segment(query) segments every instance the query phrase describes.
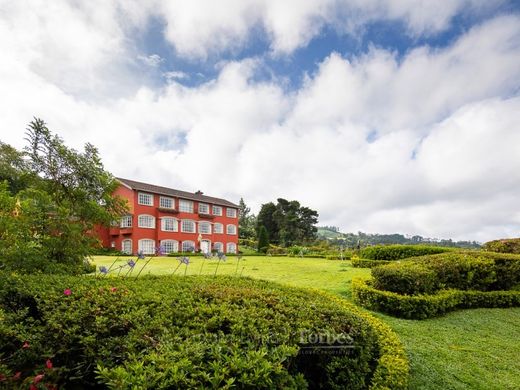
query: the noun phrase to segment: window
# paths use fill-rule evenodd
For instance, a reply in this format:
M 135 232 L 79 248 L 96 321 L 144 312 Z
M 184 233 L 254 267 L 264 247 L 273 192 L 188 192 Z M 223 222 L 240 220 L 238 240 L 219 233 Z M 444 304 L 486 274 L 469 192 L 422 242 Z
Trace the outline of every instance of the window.
M 138 195 L 138 204 L 143 205 L 153 206 L 153 195 L 151 194 L 139 192 Z
M 155 217 L 154 217 L 150 215 L 139 215 L 138 218 L 138 227 L 143 228 L 155 228 Z
M 179 211 L 184 212 L 193 213 L 193 202 L 191 201 L 181 199 L 180 201 L 179 199 Z
M 211 224 L 208 222 L 199 222 L 199 233 L 206 234 L 211 234 Z
M 227 225 L 227 234 L 231 235 L 235 235 L 236 233 L 236 226 L 234 225 Z
M 212 211 L 213 215 L 220 216 L 222 216 L 222 207 L 214 205 L 212 207 Z
M 223 225 L 220 223 L 215 223 L 214 226 L 214 233 L 221 234 L 223 233 Z
M 171 198 L 161 196 L 160 199 L 160 208 L 174 209 L 174 200 Z
M 165 254 L 171 253 L 174 252 L 178 252 L 178 242 L 175 240 L 161 240 L 161 245 Z
M 177 232 L 178 230 L 178 222 L 176 218 L 168 217 L 165 217 L 161 218 L 161 231 Z
M 182 232 L 190 233 L 194 233 L 196 232 L 195 227 L 195 222 L 191 220 L 182 220 L 181 229 Z
M 231 243 L 227 243 L 227 247 L 226 252 L 229 253 L 236 253 L 236 245 L 237 244 L 229 242 Z
M 194 252 L 195 250 L 195 245 L 193 241 L 183 241 L 182 244 L 182 251 L 185 252 Z
M 122 241 L 122 252 L 123 252 L 127 254 L 132 254 L 132 240 L 130 239 L 126 239 Z
M 144 254 L 155 254 L 155 241 L 150 239 L 142 239 L 138 241 L 138 250 Z
M 231 208 L 227 208 L 226 212 L 226 216 L 232 218 L 236 218 L 236 209 Z
M 224 248 L 223 250 L 223 244 L 220 242 L 215 242 L 213 245 L 213 250 L 217 252 L 223 252 Z
M 122 217 L 120 223 L 120 228 L 128 228 L 132 227 L 132 217 L 131 215 L 127 215 Z
M 209 214 L 209 205 L 204 203 L 199 203 L 198 208 L 198 212 L 201 214 Z

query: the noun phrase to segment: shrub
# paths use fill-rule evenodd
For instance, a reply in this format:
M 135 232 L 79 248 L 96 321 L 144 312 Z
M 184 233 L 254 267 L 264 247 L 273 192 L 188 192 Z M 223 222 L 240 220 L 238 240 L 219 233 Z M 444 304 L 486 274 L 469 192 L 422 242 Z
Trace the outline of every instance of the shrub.
M 457 309 L 481 308 L 516 307 L 520 306 L 520 291 L 485 291 L 442 290 L 432 295 L 404 295 L 393 292 L 376 289 L 369 281 L 354 279 L 352 283 L 352 295 L 355 302 L 365 308 L 408 319 L 424 319 L 438 316 Z
M 79 277 L 45 275 L 37 277 L 0 273 L 0 354 L 2 358 L 0 374 L 6 382 L 16 387 L 16 371 L 27 384 L 38 372 L 44 375 L 42 383 L 67 388 L 93 388 L 102 385 L 112 388 L 271 388 L 346 388 L 403 389 L 407 387 L 408 366 L 405 354 L 397 338 L 386 325 L 339 298 L 257 280 L 226 277 L 181 277 L 149 276 L 138 279 Z M 308 335 L 344 335 L 356 348 L 337 349 L 334 354 L 307 353 L 317 346 Z M 52 362 L 52 368 L 44 367 L 46 361 Z M 327 346 L 343 346 L 343 344 L 328 343 Z
M 378 245 L 364 248 L 360 252 L 360 257 L 365 259 L 376 260 L 398 260 L 413 257 L 441 253 L 453 250 L 454 249 L 435 246 L 415 245 Z
M 487 251 L 502 253 L 520 254 L 520 238 L 514 238 L 512 239 L 503 239 L 487 242 L 483 245 L 483 249 Z
M 436 272 L 422 263 L 406 262 L 402 263 L 394 263 L 382 266 L 372 268 L 373 286 L 378 289 L 390 291 L 402 294 L 416 294 L 431 293 L 438 290 L 440 286 Z
M 362 268 L 370 268 L 375 267 L 377 266 L 391 263 L 393 261 L 387 260 L 371 260 L 365 259 L 353 258 L 351 259 L 352 265 L 353 267 Z

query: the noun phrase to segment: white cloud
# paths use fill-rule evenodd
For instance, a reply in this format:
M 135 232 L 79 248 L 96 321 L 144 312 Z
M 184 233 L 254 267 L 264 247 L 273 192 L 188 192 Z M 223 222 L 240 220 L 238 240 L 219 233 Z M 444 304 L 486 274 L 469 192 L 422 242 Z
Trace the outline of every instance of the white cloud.
M 21 147 L 22 133 L 32 116 L 42 117 L 75 148 L 90 140 L 99 147 L 107 168 L 117 175 L 238 200 L 241 195 L 253 206 L 280 197 L 295 199 L 320 211 L 322 223 L 337 225 L 351 231 L 416 233 L 428 236 L 480 239 L 519 234 L 520 214 L 514 211 L 518 205 L 520 161 L 518 130 L 520 123 L 520 19 L 514 16 L 497 18 L 466 33 L 449 47 L 443 49 L 417 48 L 398 59 L 395 54 L 375 47 L 363 55 L 348 60 L 333 52 L 299 90 L 287 93 L 277 81 L 257 82 L 254 76 L 263 63 L 257 58 L 223 64 L 216 79 L 191 89 L 174 82 L 186 76 L 174 70 L 167 85 L 160 88 L 145 85 L 127 60 L 139 57 L 128 38 L 128 30 L 145 28 L 147 18 L 154 13 L 174 13 L 171 9 L 140 11 L 134 3 L 121 2 L 118 6 L 53 3 L 50 10 L 37 11 L 35 3 L 2 3 L 0 17 L 0 94 L 1 140 Z M 295 14 L 277 9 L 282 4 L 237 2 L 232 12 L 220 3 L 211 3 L 197 17 L 182 9 L 192 3 L 176 3 L 179 15 L 168 21 L 168 35 L 183 54 L 205 56 L 209 47 L 226 51 L 243 45 L 254 23 L 263 25 L 271 36 L 273 51 L 288 52 L 310 40 L 330 19 L 339 2 L 324 2 L 314 8 L 303 2 Z M 402 18 L 414 33 L 430 33 L 444 29 L 462 2 L 426 13 L 413 2 L 390 3 L 374 1 L 348 5 L 366 20 L 378 14 L 382 4 L 388 18 Z M 18 26 L 26 15 L 34 29 Z M 213 14 L 216 21 L 206 21 L 206 13 Z
M 190 76 L 188 73 L 180 71 L 169 71 L 163 73 L 163 77 L 165 77 L 168 81 L 177 80 L 181 80 L 190 78 Z
M 164 63 L 164 59 L 162 58 L 157 54 L 154 54 L 146 56 L 142 55 L 138 55 L 137 58 L 145 64 L 151 67 L 158 67 L 163 61 Z

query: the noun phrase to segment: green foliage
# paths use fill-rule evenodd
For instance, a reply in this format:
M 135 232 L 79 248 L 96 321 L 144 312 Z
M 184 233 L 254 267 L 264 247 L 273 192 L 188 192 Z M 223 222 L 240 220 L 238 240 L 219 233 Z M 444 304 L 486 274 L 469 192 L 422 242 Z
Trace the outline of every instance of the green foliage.
M 251 209 L 247 206 L 242 197 L 239 203 L 239 207 L 238 211 L 239 215 L 239 239 L 254 239 L 256 235 L 255 228 L 256 222 L 256 218 L 254 214 L 250 214 Z
M 433 293 L 439 289 L 439 283 L 436 272 L 421 263 L 408 262 L 401 264 L 391 264 L 372 268 L 373 284 L 375 288 L 394 292 L 402 294 L 416 294 Z
M 446 248 L 434 246 L 414 245 L 387 245 L 389 246 L 380 245 L 378 246 L 373 246 L 362 249 L 359 255 L 361 258 L 373 260 L 398 260 L 413 257 L 441 253 L 453 250 L 450 248 Z
M 29 126 L 27 133 L 28 146 L 22 153 L 4 144 L 0 145 L 0 177 L 6 180 L 5 184 L 0 186 L 1 217 L 0 226 L 0 267 L 6 269 L 15 269 L 24 272 L 68 272 L 77 273 L 82 269 L 84 260 L 98 244 L 98 240 L 92 232 L 96 224 L 107 224 L 125 211 L 125 205 L 121 199 L 112 197 L 112 193 L 117 184 L 111 175 L 104 170 L 96 149 L 88 143 L 82 154 L 65 146 L 60 138 L 51 134 L 42 120 L 36 119 Z M 10 164 L 6 159 L 10 157 L 14 158 Z
M 402 318 L 413 319 L 425 319 L 445 314 L 450 311 L 459 309 L 482 308 L 515 307 L 520 306 L 520 291 L 505 291 L 443 290 L 431 295 L 404 295 L 375 288 L 369 282 L 358 279 L 352 281 L 352 291 L 354 302 L 368 309 L 385 313 Z
M 394 261 L 388 260 L 372 260 L 356 258 L 352 258 L 351 263 L 352 261 L 352 266 L 358 268 L 370 268 L 375 267 L 381 265 L 389 264 Z
M 259 227 L 258 232 L 258 238 L 257 236 L 258 241 L 257 248 L 258 252 L 262 253 L 266 253 L 269 248 L 269 240 L 268 233 L 266 227 L 262 225 L 262 226 Z
M 257 235 L 262 225 L 266 228 L 268 234 L 269 242 L 286 247 L 293 245 L 298 245 L 312 241 L 316 238 L 317 227 L 315 226 L 318 220 L 318 212 L 307 207 L 301 206 L 297 200 L 289 201 L 279 197 L 276 205 L 271 202 L 262 205 L 257 220 Z
M 514 238 L 512 239 L 503 239 L 487 242 L 483 245 L 483 249 L 487 251 L 502 253 L 520 254 L 520 238 Z
M 0 354 L 2 358 L 0 374 L 14 381 L 13 374 L 21 371 L 21 379 L 28 378 L 49 358 L 53 364 L 54 381 L 61 388 L 91 388 L 103 385 L 109 388 L 267 388 L 344 388 L 405 389 L 408 381 L 408 364 L 403 350 L 397 338 L 386 325 L 339 298 L 261 281 L 223 277 L 145 277 L 130 282 L 126 279 L 60 276 L 21 276 L 0 273 Z M 336 350 L 332 353 L 303 353 L 302 347 L 316 348 L 311 338 L 302 335 L 346 335 L 356 348 Z

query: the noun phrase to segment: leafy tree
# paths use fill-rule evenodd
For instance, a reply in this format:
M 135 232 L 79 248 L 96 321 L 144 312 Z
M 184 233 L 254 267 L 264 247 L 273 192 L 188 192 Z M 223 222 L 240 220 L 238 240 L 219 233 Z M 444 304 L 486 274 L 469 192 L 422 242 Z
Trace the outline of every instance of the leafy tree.
M 257 235 L 258 237 L 260 227 L 263 226 L 267 230 L 269 242 L 278 242 L 279 238 L 279 230 L 277 222 L 274 218 L 274 214 L 276 210 L 276 205 L 271 202 L 262 205 L 258 215 L 256 223 Z
M 258 232 L 258 252 L 263 252 L 264 254 L 267 250 L 269 246 L 269 241 L 267 229 L 263 225 L 259 227 Z
M 239 238 L 246 239 L 253 239 L 255 236 L 255 228 L 256 218 L 253 214 L 249 214 L 251 210 L 246 204 L 242 197 L 239 203 Z
M 0 267 L 28 272 L 40 271 L 45 272 L 80 272 L 86 258 L 99 240 L 93 232 L 96 225 L 109 223 L 125 212 L 126 206 L 122 199 L 113 197 L 112 193 L 117 186 L 115 179 L 104 169 L 95 147 L 87 143 L 83 154 L 65 146 L 61 138 L 51 133 L 41 119 L 35 119 L 29 126 L 26 134 L 29 145 L 22 153 L 9 146 L 2 145 L 2 158 L 8 155 L 16 156 L 11 164 L 5 164 L 6 160 L 2 159 L 1 171 L 4 181 L 0 188 L 1 217 L 0 224 Z

